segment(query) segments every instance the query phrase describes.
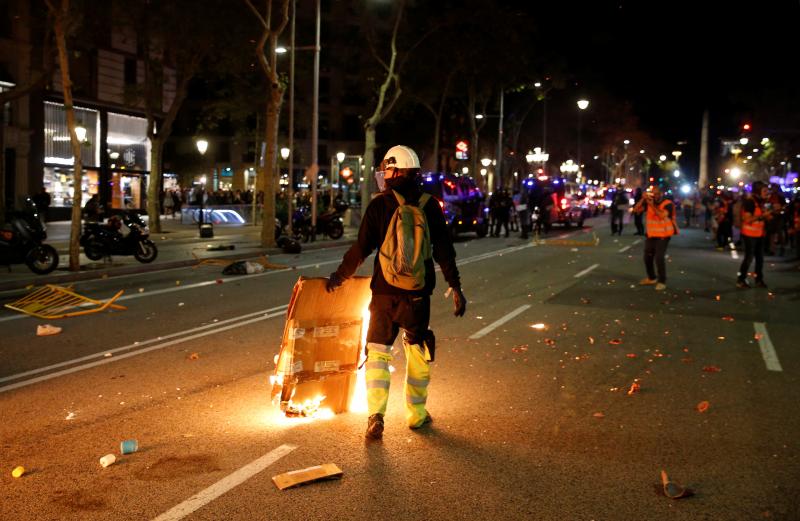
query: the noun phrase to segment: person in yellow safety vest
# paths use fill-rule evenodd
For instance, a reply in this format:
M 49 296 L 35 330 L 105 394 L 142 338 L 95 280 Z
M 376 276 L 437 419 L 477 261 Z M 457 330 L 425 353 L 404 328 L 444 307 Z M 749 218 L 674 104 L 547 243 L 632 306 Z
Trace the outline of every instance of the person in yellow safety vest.
M 428 330 L 430 315 L 430 298 L 436 282 L 434 260 L 440 265 L 442 274 L 452 290 L 455 316 L 464 316 L 467 301 L 461 289 L 460 277 L 455 260 L 456 254 L 448 231 L 443 212 L 437 200 L 423 197 L 417 182 L 420 166 L 418 156 L 410 147 L 397 145 L 388 150 L 375 175 L 381 192 L 369 202 L 362 219 L 357 240 L 345 254 L 340 266 L 328 279 L 327 290 L 333 291 L 353 275 L 366 258 L 383 244 L 390 230 L 393 215 L 400 204 L 421 205 L 429 231 L 432 257 L 424 260 L 424 287 L 416 290 L 403 289 L 390 283 L 384 274 L 380 259 L 381 255 L 376 255 L 371 283 L 372 297 L 369 307 L 370 319 L 367 335 L 366 383 L 369 414 L 366 436 L 369 440 L 382 438 L 390 384 L 389 364 L 392 359 L 392 346 L 401 328 L 404 332 L 403 340 L 406 362 L 405 398 L 407 425 L 415 430 L 433 421 L 426 408 L 430 376 L 430 362 L 433 357 L 432 333 Z
M 742 204 L 742 219 L 741 234 L 745 249 L 745 256 L 739 270 L 737 281 L 737 288 L 749 288 L 750 286 L 747 281 L 748 270 L 751 263 L 755 257 L 755 267 L 756 279 L 755 283 L 757 287 L 766 288 L 763 276 L 763 262 L 765 231 L 765 222 L 771 218 L 770 210 L 765 209 L 765 202 L 769 195 L 769 190 L 763 182 L 757 181 L 752 184 L 751 196 L 744 200 Z
M 657 186 L 652 186 L 641 200 L 634 206 L 633 211 L 637 213 L 646 212 L 646 239 L 644 251 L 644 261 L 648 277 L 640 281 L 640 285 L 655 285 L 655 290 L 662 291 L 666 289 L 666 270 L 665 255 L 671 236 L 677 233 L 675 209 L 673 202 L 664 198 L 661 189 Z M 654 263 L 657 270 L 657 277 Z

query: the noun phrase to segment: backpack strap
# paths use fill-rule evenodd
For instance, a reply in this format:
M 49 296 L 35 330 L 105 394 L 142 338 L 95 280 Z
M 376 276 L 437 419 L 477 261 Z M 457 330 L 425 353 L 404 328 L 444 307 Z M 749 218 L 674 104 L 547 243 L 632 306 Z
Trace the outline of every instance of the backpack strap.
M 426 193 L 423 193 L 419 200 L 418 205 L 419 209 L 424 209 L 424 207 L 430 198 L 430 194 Z
M 392 191 L 398 202 L 400 206 L 405 205 L 405 200 L 403 196 L 395 190 L 392 190 Z

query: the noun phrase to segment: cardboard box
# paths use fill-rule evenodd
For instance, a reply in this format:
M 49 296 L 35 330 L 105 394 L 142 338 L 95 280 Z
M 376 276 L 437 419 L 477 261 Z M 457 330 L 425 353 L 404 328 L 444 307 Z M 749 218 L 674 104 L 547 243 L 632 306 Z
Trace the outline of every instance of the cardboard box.
M 363 338 L 367 324 L 363 323 L 371 296 L 369 277 L 355 277 L 349 280 L 333 293 L 328 293 L 325 288 L 327 278 L 305 278 L 301 277 L 295 285 L 288 309 L 282 344 L 273 379 L 272 399 L 280 404 L 281 410 L 292 415 L 311 415 L 318 406 L 330 408 L 335 414 L 346 411 L 355 389 L 356 373 L 363 351 Z
M 272 480 L 280 490 L 284 490 L 296 486 L 322 480 L 335 479 L 341 478 L 343 474 L 342 470 L 335 464 L 331 463 L 311 467 L 304 469 L 287 472 L 273 477 Z

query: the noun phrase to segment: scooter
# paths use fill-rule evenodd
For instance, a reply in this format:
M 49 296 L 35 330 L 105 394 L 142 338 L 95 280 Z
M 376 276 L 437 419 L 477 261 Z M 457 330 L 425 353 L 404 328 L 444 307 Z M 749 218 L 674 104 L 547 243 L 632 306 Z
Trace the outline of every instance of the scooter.
M 9 222 L 0 232 L 0 264 L 7 264 L 10 270 L 10 264 L 26 264 L 31 271 L 37 274 L 47 274 L 55 270 L 58 265 L 59 259 L 57 251 L 52 246 L 42 243 L 46 237 L 46 228 L 40 220 L 35 206 L 31 199 L 27 199 L 25 211 L 11 212 Z
M 107 223 L 86 223 L 80 241 L 86 256 L 90 259 L 95 261 L 113 255 L 133 255 L 139 262 L 146 263 L 152 262 L 156 259 L 158 252 L 156 245 L 149 238 L 149 230 L 138 214 L 134 212 L 125 212 L 121 218 L 117 215 L 110 217 Z M 131 230 L 127 235 L 123 235 L 120 230 L 123 223 Z
M 340 238 L 344 235 L 343 213 L 348 207 L 346 203 L 337 204 L 335 208 L 317 216 L 317 221 L 316 228 L 317 232 L 327 236 L 335 240 Z M 311 209 L 307 206 L 300 206 L 294 213 L 292 222 L 295 238 L 304 242 L 308 242 L 313 232 L 313 228 L 311 222 Z

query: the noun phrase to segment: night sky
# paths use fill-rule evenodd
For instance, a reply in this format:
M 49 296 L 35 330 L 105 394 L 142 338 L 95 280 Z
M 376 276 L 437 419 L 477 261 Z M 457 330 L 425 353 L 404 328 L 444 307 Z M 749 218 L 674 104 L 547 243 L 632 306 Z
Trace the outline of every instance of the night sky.
M 752 121 L 755 133 L 800 131 L 800 106 L 798 84 L 800 72 L 800 1 L 733 2 L 673 1 L 602 1 L 537 3 L 534 9 L 538 23 L 555 52 L 565 57 L 570 70 L 588 97 L 594 89 L 606 90 L 618 98 L 631 101 L 643 129 L 665 142 L 689 141 L 686 147 L 687 160 L 696 156 L 703 108 L 711 109 L 711 138 L 735 135 L 743 121 Z

